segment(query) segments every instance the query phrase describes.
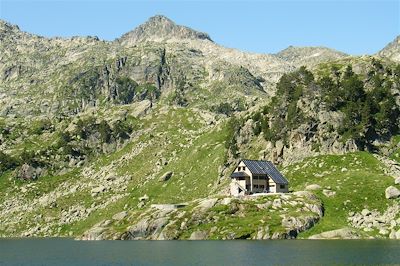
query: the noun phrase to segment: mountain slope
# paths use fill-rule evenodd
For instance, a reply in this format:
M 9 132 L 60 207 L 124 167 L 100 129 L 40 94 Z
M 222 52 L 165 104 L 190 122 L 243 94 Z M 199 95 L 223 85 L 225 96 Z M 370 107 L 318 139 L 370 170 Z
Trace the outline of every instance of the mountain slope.
M 304 237 L 347 226 L 354 237 L 391 237 L 400 229 L 398 224 L 390 225 L 385 221 L 399 219 L 399 199 L 385 199 L 385 188 L 394 184 L 392 177 L 398 177 L 395 162 L 387 164 L 386 158 L 396 159 L 399 147 L 400 66 L 391 60 L 380 60 L 376 57 L 353 57 L 325 48 L 289 48 L 276 55 L 246 53 L 217 45 L 207 35 L 176 24 L 165 17 L 157 16 L 114 42 L 102 41 L 95 37 L 45 38 L 23 32 L 16 27 L 0 20 L 0 221 L 0 236 L 67 236 L 92 239 L 174 239 L 201 238 L 224 239 L 249 238 L 255 239 Z M 228 196 L 229 174 L 239 158 L 272 159 L 285 173 L 292 185 L 293 194 L 258 198 L 233 199 Z M 364 208 L 373 213 L 356 224 Z M 381 229 L 373 224 L 379 216 L 385 216 Z M 321 187 L 313 191 L 303 191 L 313 184 Z
M 388 58 L 396 62 L 400 62 L 400 36 L 397 36 L 394 40 L 377 53 L 378 56 Z

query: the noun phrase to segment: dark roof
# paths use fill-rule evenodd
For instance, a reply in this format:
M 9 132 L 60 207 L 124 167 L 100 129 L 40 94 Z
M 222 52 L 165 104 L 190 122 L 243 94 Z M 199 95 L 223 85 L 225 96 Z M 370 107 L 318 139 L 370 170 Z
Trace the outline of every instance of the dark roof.
M 268 175 L 275 183 L 280 184 L 288 184 L 287 180 L 270 161 L 254 160 L 242 160 L 252 174 L 261 175 Z
M 249 175 L 247 173 L 243 172 L 234 172 L 231 174 L 231 178 L 242 177 L 249 177 Z

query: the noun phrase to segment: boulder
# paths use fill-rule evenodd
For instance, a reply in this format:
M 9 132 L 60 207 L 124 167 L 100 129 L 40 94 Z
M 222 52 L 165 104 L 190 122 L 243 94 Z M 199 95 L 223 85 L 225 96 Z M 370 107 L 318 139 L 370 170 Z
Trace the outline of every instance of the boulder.
M 383 228 L 379 230 L 379 234 L 384 235 L 388 235 L 389 234 L 388 230 L 387 230 Z
M 393 186 L 388 187 L 385 191 L 385 195 L 387 199 L 391 199 L 398 198 L 400 195 L 400 190 Z
M 395 233 L 396 239 L 400 239 L 400 229 Z
M 371 212 L 367 209 L 363 209 L 361 212 L 361 213 L 363 216 L 367 216 L 371 214 Z
M 148 201 L 149 200 L 149 196 L 146 194 L 138 199 L 140 200 L 138 201 Z
M 190 236 L 189 240 L 202 240 L 207 239 L 208 235 L 209 234 L 205 231 L 194 231 Z
M 392 229 L 389 235 L 389 239 L 396 239 L 396 232 Z
M 271 201 L 267 201 L 267 202 L 260 204 L 256 204 L 257 208 L 262 209 L 269 209 L 270 206 L 271 208 L 272 203 Z
M 312 184 L 310 185 L 309 185 L 304 189 L 309 190 L 317 190 L 322 189 L 320 188 L 322 187 L 317 184 Z
M 27 180 L 33 180 L 37 178 L 38 176 L 38 175 L 35 168 L 34 168 L 28 164 L 24 163 L 26 164 L 23 164 L 18 172 L 18 178 L 24 179 Z
M 333 231 L 328 231 L 318 234 L 310 236 L 309 239 L 356 239 L 359 237 L 358 236 L 355 232 L 348 228 L 341 228 L 343 229 L 331 230 Z
M 222 205 L 230 205 L 230 204 L 232 200 L 232 198 L 226 197 L 228 198 L 224 198 L 221 202 Z
M 329 197 L 332 197 L 336 195 L 336 191 L 328 190 L 329 189 L 325 189 L 321 192 L 326 196 Z
M 122 212 L 116 214 L 111 217 L 115 220 L 118 220 L 119 221 L 124 219 L 128 214 L 126 211 L 122 211 Z
M 92 195 L 96 195 L 105 191 L 106 189 L 103 185 L 99 185 L 101 186 L 96 187 L 91 190 Z
M 293 195 L 306 198 L 306 199 L 313 200 L 317 200 L 318 198 L 312 193 L 308 191 L 295 191 L 297 192 L 293 192 Z
M 216 198 L 212 198 L 210 199 L 206 199 L 200 202 L 198 206 L 199 208 L 203 210 L 207 210 L 211 208 L 217 203 L 218 199 Z
M 395 184 L 400 184 L 400 177 L 397 177 L 395 180 Z
M 168 171 L 170 172 L 167 172 L 163 175 L 160 177 L 159 181 L 162 182 L 167 181 L 172 177 L 174 173 L 172 171 Z
M 275 208 L 281 208 L 282 206 L 282 200 L 280 199 L 274 199 L 273 204 L 272 202 L 272 207 Z

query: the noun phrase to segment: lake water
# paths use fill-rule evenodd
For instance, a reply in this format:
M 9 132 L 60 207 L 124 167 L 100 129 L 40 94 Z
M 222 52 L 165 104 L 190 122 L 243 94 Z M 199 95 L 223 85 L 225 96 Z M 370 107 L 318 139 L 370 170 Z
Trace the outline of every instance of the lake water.
M 135 241 L 77 241 L 66 239 L 0 239 L 0 265 L 270 265 L 325 265 L 334 264 L 338 265 L 349 264 L 400 264 L 400 241 L 390 240 L 287 240 L 265 241 Z

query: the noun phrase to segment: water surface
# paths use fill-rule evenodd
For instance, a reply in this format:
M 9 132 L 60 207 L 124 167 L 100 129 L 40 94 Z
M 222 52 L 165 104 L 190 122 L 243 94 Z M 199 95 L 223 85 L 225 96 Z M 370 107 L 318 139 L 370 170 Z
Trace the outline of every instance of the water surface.
M 400 241 L 392 240 L 307 240 L 241 241 L 110 241 L 77 241 L 66 239 L 0 239 L 0 265 L 284 265 L 325 265 L 334 264 L 338 265 L 349 264 L 400 264 Z

